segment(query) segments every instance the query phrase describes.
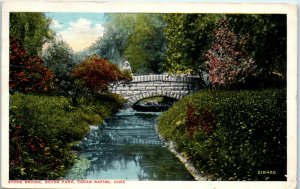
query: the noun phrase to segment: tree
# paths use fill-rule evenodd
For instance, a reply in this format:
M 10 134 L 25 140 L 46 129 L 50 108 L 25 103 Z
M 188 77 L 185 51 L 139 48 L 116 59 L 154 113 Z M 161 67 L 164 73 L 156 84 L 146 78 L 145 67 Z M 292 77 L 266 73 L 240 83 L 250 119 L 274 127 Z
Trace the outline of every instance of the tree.
M 287 65 L 286 54 L 287 49 L 286 46 L 286 15 L 233 15 L 224 15 L 222 21 L 216 29 L 215 36 L 215 40 L 210 50 L 207 54 L 210 65 L 210 78 L 214 85 L 220 85 L 221 80 L 223 86 L 226 82 L 227 87 L 235 85 L 235 87 L 250 87 L 252 88 L 272 86 L 286 86 L 286 63 Z M 216 69 L 219 64 L 219 74 Z M 228 43 L 233 43 L 230 45 L 225 45 Z M 227 80 L 231 78 L 231 83 Z M 231 56 L 231 60 L 227 59 Z M 220 55 L 221 51 L 224 53 Z M 230 64 L 225 65 L 226 62 Z M 228 73 L 230 69 L 232 72 Z M 235 76 L 233 70 L 235 70 Z
M 226 19 L 222 19 L 219 23 L 219 25 L 215 33 L 215 39 L 212 44 L 211 48 L 206 55 L 208 60 L 209 74 L 209 80 L 213 87 L 217 87 L 234 88 L 238 87 L 246 83 L 250 78 L 255 76 L 256 72 L 256 67 L 255 62 L 246 50 L 245 46 L 249 40 L 242 35 L 237 35 L 230 27 Z
M 130 62 L 134 72 L 139 73 L 159 73 L 163 71 L 162 66 L 164 60 L 166 41 L 163 32 L 163 28 L 165 27 L 165 23 L 162 18 L 162 14 L 107 14 L 107 20 L 105 24 L 105 30 L 104 35 L 100 38 L 90 47 L 88 52 L 84 53 L 88 55 L 95 54 L 107 59 L 114 64 L 121 65 L 126 59 Z
M 130 62 L 134 73 L 139 73 L 143 74 L 148 73 L 158 73 L 162 72 L 162 65 L 164 61 L 165 50 L 166 42 L 163 32 L 165 25 L 164 20 L 163 22 L 162 14 L 137 14 L 134 29 L 129 38 L 127 46 L 124 53 L 124 57 Z
M 54 88 L 54 84 L 53 80 L 54 76 L 53 72 L 46 68 L 42 59 L 37 56 L 32 56 L 28 55 L 26 51 L 19 43 L 19 42 L 12 37 L 10 37 L 10 51 L 9 57 L 10 61 L 9 66 L 10 70 L 9 75 L 9 80 L 10 92 L 16 92 L 16 91 L 24 93 L 38 93 L 47 92 Z
M 105 24 L 105 28 L 104 35 L 100 38 L 89 48 L 90 54 L 96 54 L 106 59 L 115 64 L 120 65 L 124 62 L 124 58 L 123 54 L 128 43 L 128 39 L 133 30 L 136 14 L 107 14 L 106 16 L 107 20 Z
M 100 93 L 107 93 L 109 89 L 109 87 L 117 82 L 123 81 L 126 80 L 132 80 L 131 75 L 121 72 L 115 64 L 110 63 L 106 60 L 96 55 L 90 57 L 85 60 L 74 69 L 73 74 L 74 78 L 76 78 L 82 81 L 83 81 L 84 86 L 87 87 L 92 95 L 96 95 Z
M 23 46 L 29 55 L 38 55 L 39 52 L 41 52 L 43 44 L 48 40 L 52 38 L 53 32 L 49 29 L 51 22 L 51 20 L 47 18 L 44 14 L 45 13 L 29 13 L 21 12 L 19 13 L 10 13 L 10 35 L 19 41 L 20 45 Z
M 213 39 L 213 31 L 221 16 L 222 15 L 204 14 L 167 14 L 163 17 L 167 25 L 164 32 L 167 40 L 166 59 L 165 67 L 168 72 L 173 73 L 199 73 L 205 69 L 204 64 L 205 54 L 209 48 L 211 43 Z
M 228 15 L 226 16 L 229 23 L 235 32 L 243 35 L 249 39 L 245 48 L 248 52 L 252 54 L 257 66 L 261 70 L 258 79 L 257 83 L 262 83 L 265 85 L 286 85 L 287 46 L 287 20 L 286 15 L 274 14 L 262 14 L 260 15 L 250 14 L 248 15 Z
M 245 60 L 247 56 L 251 57 L 251 60 L 255 62 L 256 68 L 255 77 L 251 78 L 252 86 L 257 85 L 262 86 L 273 85 L 277 86 L 282 85 L 286 85 L 286 55 L 287 47 L 286 34 L 287 24 L 286 15 L 278 15 L 274 14 L 270 15 L 240 14 L 231 14 L 227 15 L 215 14 L 166 14 L 164 18 L 167 24 L 165 31 L 165 35 L 167 40 L 166 59 L 165 68 L 171 73 L 196 73 L 203 70 L 206 70 L 205 65 L 207 51 L 217 51 L 218 46 L 212 47 L 212 43 L 216 43 L 215 38 L 215 32 L 219 27 L 219 19 L 227 19 L 228 29 L 233 32 L 241 43 L 235 43 L 236 46 L 234 50 L 241 52 L 240 57 L 235 58 L 241 61 L 241 56 L 244 56 Z M 211 74 L 211 79 L 215 81 L 216 77 Z M 222 49 L 226 52 L 230 52 L 230 49 Z M 226 56 L 233 58 L 234 54 Z M 231 77 L 230 75 L 225 77 Z M 218 41 L 221 43 L 225 42 Z
M 43 51 L 42 53 L 42 57 L 45 62 L 46 67 L 53 71 L 58 81 L 58 93 L 63 94 L 63 96 L 66 91 L 68 87 L 69 88 L 71 76 L 70 75 L 72 70 L 76 64 L 76 58 L 74 53 L 70 46 L 64 41 L 60 39 L 56 38 L 49 43 L 48 44 L 48 48 Z

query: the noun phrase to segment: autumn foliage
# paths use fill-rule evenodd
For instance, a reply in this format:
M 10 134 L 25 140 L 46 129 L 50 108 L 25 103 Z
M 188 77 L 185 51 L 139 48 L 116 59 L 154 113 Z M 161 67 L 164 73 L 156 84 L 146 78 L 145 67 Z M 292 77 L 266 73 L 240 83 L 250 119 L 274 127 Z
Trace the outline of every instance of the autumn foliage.
M 234 32 L 230 27 L 226 20 L 224 19 L 219 22 L 219 26 L 216 30 L 215 35 L 215 39 L 212 44 L 210 50 L 207 52 L 206 57 L 208 61 L 209 73 L 209 79 L 213 87 L 234 88 L 241 84 L 245 84 L 250 77 L 255 75 L 255 62 L 246 50 L 247 41 L 250 40 L 245 36 L 239 35 Z
M 117 82 L 127 80 L 132 80 L 131 75 L 124 73 L 118 69 L 118 67 L 114 64 L 109 63 L 107 60 L 95 55 L 90 57 L 86 59 L 74 69 L 73 74 L 76 78 L 79 78 L 83 80 L 86 87 L 88 87 L 91 91 L 96 93 L 99 92 L 107 92 L 109 88 L 109 86 Z
M 9 66 L 10 70 L 9 75 L 9 83 L 10 91 L 12 92 L 16 91 L 25 93 L 36 92 L 40 93 L 43 92 L 48 92 L 53 86 L 53 82 L 54 74 L 48 69 L 44 66 L 44 62 L 40 57 L 36 56 L 29 56 L 24 48 L 20 45 L 18 41 L 11 37 L 10 39 Z

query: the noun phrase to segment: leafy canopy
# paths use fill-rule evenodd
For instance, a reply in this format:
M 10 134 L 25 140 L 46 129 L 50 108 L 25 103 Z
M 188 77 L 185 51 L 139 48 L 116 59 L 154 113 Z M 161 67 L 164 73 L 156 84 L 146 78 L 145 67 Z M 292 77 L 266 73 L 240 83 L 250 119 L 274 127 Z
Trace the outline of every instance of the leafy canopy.
M 57 89 L 56 94 L 58 95 L 62 95 L 66 96 L 68 91 L 73 87 L 75 87 L 71 85 L 72 80 L 71 75 L 71 73 L 73 69 L 77 63 L 77 58 L 74 53 L 70 46 L 64 41 L 58 38 L 54 38 L 54 39 L 50 41 L 47 45 L 48 47 L 42 51 L 42 57 L 45 62 L 46 67 L 48 68 L 55 73 L 56 78 L 57 82 Z
M 162 65 L 165 58 L 164 53 L 166 42 L 165 38 L 163 34 L 163 29 L 165 25 L 162 14 L 137 14 L 133 31 L 129 37 L 128 44 L 125 49 L 124 56 L 131 64 L 133 72 L 137 74 L 158 73 L 163 72 Z
M 167 14 L 163 16 L 167 26 L 164 31 L 164 34 L 167 40 L 166 55 L 166 61 L 164 67 L 169 73 L 173 73 L 177 74 L 184 73 L 190 74 L 191 73 L 197 73 L 202 70 L 204 70 L 203 65 L 206 51 L 208 50 L 211 43 L 213 39 L 213 31 L 221 15 L 209 14 Z
M 95 42 L 89 49 L 89 54 L 95 54 L 106 59 L 115 64 L 121 65 L 124 61 L 123 55 L 126 47 L 128 43 L 128 39 L 133 30 L 135 21 L 135 14 L 106 14 L 106 22 L 104 25 L 105 28 L 104 35 Z
M 44 14 L 45 13 L 30 13 L 21 12 L 17 13 L 10 13 L 10 35 L 14 37 L 25 49 L 29 55 L 33 55 L 34 54 L 36 55 L 41 52 L 43 44 L 48 40 L 52 38 L 53 34 L 53 31 L 49 28 L 51 23 L 51 19 L 47 18 Z

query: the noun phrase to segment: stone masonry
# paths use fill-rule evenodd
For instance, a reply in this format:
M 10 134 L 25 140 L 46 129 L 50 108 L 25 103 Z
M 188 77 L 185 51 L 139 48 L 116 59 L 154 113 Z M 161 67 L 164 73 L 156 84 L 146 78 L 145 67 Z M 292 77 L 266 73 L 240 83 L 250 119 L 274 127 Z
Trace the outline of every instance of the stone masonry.
M 131 106 L 137 102 L 141 100 L 149 97 L 160 96 L 164 96 L 174 98 L 178 100 L 191 93 L 198 89 L 198 85 L 200 78 L 195 76 L 178 75 L 174 76 L 170 75 L 142 75 L 138 76 L 133 76 L 133 80 L 127 83 L 120 83 L 116 85 L 112 88 L 112 92 L 118 94 L 122 96 L 129 101 L 126 103 Z

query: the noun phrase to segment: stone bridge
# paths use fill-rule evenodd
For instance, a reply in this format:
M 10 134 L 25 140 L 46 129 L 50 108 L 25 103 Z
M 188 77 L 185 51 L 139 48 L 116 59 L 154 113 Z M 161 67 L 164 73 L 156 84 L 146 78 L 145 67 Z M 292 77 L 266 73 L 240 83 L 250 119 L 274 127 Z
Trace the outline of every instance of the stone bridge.
M 116 85 L 112 88 L 112 92 L 120 95 L 127 99 L 127 105 L 131 106 L 143 99 L 156 96 L 164 96 L 173 98 L 178 100 L 191 93 L 197 90 L 200 82 L 200 77 L 183 75 L 171 76 L 173 75 L 142 75 L 138 76 L 133 76 L 133 80 L 127 83 L 120 83 Z

